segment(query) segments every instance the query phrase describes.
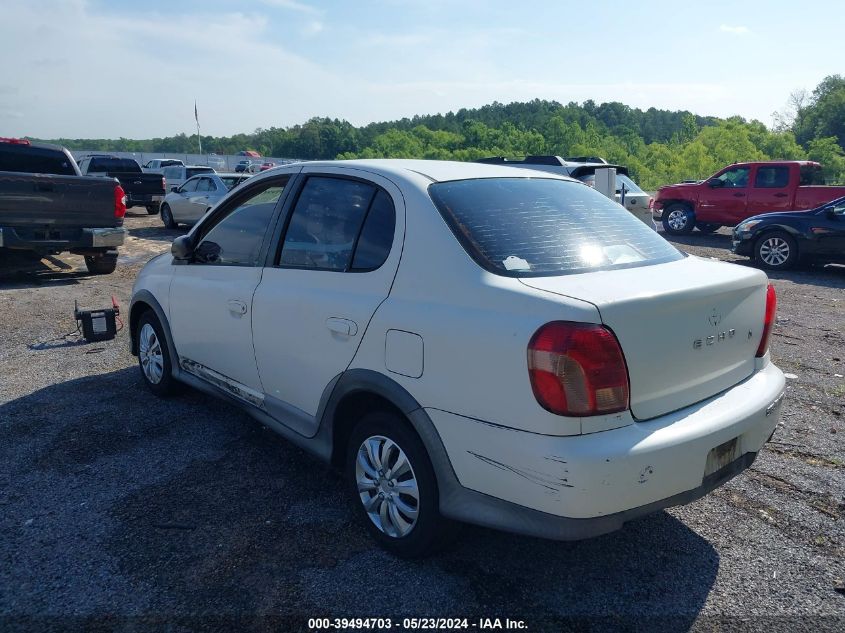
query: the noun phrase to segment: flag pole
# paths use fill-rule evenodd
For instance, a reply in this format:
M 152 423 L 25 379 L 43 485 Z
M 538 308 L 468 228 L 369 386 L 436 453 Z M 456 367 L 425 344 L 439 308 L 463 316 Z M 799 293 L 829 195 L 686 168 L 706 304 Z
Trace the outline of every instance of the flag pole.
M 197 135 L 199 150 L 199 154 L 202 154 L 202 150 L 200 132 L 200 126 L 198 121 L 198 117 L 197 104 L 195 99 L 195 118 L 197 129 Z

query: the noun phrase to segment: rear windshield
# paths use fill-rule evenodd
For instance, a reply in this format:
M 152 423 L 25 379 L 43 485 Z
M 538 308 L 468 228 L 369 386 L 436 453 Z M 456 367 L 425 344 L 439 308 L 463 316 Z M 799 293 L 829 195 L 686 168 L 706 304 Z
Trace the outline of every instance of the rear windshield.
M 467 252 L 486 270 L 503 276 L 522 277 L 558 275 L 641 266 L 677 260 L 684 257 L 679 251 L 621 206 L 589 187 L 572 181 L 536 178 L 486 178 L 430 184 L 429 192 L 435 204 Z
M 107 172 L 131 172 L 135 173 L 141 171 L 140 167 L 134 159 L 108 158 L 92 158 L 88 168 L 88 173 Z
M 215 169 L 208 167 L 199 167 L 195 168 L 190 168 L 186 169 L 186 178 L 189 178 L 195 175 L 203 173 L 213 173 Z
M 227 188 L 229 190 L 248 179 L 248 177 L 236 176 L 225 176 L 220 178 Z
M 67 155 L 61 151 L 44 148 L 37 148 L 26 145 L 14 145 L 0 144 L 0 171 L 62 175 L 77 175 L 75 169 Z

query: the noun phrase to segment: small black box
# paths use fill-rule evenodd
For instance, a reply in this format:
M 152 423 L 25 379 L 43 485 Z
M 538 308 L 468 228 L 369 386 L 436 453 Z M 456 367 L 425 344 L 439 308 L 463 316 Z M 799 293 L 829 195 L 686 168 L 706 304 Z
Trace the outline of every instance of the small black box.
M 116 326 L 116 316 L 120 313 L 117 307 L 112 308 L 86 311 L 75 309 L 75 317 L 78 322 L 81 322 L 83 337 L 90 342 L 110 340 L 114 339 L 117 331 Z

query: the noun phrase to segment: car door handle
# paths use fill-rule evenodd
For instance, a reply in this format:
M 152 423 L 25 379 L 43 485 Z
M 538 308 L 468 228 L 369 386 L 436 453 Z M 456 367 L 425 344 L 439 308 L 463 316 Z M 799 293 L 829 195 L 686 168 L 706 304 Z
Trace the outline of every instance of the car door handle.
M 787 197 L 789 195 L 786 193 L 776 193 L 775 192 L 774 197 L 783 198 Z
M 348 319 L 335 317 L 329 317 L 326 321 L 326 325 L 329 330 L 333 332 L 347 336 L 354 336 L 357 334 L 358 328 L 357 324 L 353 321 Z
M 243 302 L 239 300 L 229 300 L 227 304 L 230 312 L 235 315 L 240 316 L 247 314 L 247 305 Z
M 743 193 L 734 193 L 733 196 L 736 197 L 743 197 L 746 195 Z
M 36 183 L 36 191 L 43 192 L 54 192 L 54 185 L 51 183 Z

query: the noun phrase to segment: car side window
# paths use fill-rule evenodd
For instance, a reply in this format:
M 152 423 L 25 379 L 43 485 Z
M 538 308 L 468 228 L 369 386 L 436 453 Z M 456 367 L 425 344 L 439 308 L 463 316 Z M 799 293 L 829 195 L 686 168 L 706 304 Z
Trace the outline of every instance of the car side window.
M 167 167 L 163 169 L 163 174 L 166 179 L 179 179 L 180 171 L 178 167 Z
M 318 176 L 311 176 L 305 183 L 291 216 L 280 255 L 280 265 L 286 266 L 321 270 L 346 271 L 350 265 L 355 244 L 363 220 L 376 192 L 376 186 L 355 180 Z
M 783 188 L 788 186 L 789 182 L 789 167 L 785 166 L 762 166 L 758 168 L 754 183 L 755 188 Z
M 393 243 L 395 227 L 395 211 L 393 203 L 389 195 L 384 190 L 379 190 L 375 197 L 367 215 L 357 243 L 351 269 L 357 271 L 375 270 L 385 262 L 390 252 Z
M 716 178 L 724 183 L 723 187 L 740 188 L 747 187 L 748 184 L 750 168 L 746 167 L 738 167 L 727 170 Z
M 185 182 L 181 187 L 180 191 L 183 193 L 187 193 L 196 191 L 198 183 L 197 179 L 192 179 Z
M 277 203 L 283 192 L 288 178 L 267 181 L 247 191 L 240 197 L 230 203 L 216 222 L 203 236 L 195 251 L 195 263 L 207 265 L 257 266 L 260 251 Z
M 206 178 L 199 178 L 196 191 L 201 192 L 206 192 L 214 190 L 213 184 L 210 179 Z

